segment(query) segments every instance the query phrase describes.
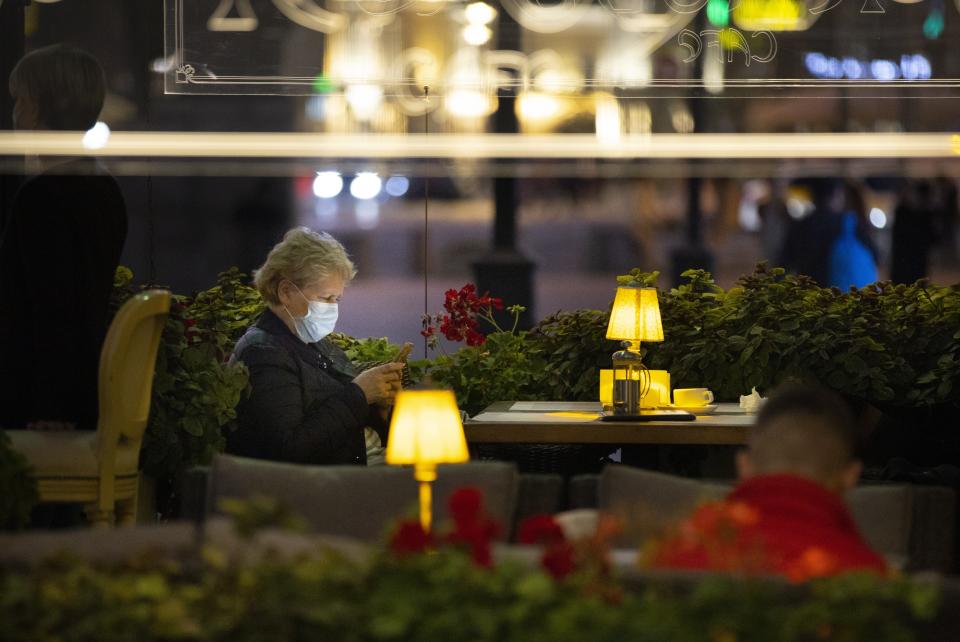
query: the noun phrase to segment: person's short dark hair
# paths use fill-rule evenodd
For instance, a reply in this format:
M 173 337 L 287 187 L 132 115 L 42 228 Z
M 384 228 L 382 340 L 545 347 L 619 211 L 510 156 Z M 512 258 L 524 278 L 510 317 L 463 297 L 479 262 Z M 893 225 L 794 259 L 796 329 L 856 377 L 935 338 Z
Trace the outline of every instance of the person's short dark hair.
M 756 471 L 761 474 L 794 473 L 825 481 L 840 473 L 855 459 L 858 445 L 856 423 L 850 408 L 841 397 L 823 388 L 801 384 L 785 384 L 772 393 L 759 412 L 755 426 L 751 429 L 748 438 L 751 460 Z
M 15 98 L 26 97 L 37 107 L 39 119 L 45 128 L 57 130 L 88 130 L 95 124 L 103 106 L 106 89 L 104 70 L 91 54 L 70 45 L 57 44 L 33 51 L 22 58 L 13 69 L 9 78 L 9 91 Z

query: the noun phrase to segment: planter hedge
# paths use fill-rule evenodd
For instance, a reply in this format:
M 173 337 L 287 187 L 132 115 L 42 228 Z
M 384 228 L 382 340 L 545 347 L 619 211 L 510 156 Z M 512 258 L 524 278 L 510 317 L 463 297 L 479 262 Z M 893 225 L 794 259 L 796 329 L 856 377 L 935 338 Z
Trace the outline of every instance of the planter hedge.
M 63 642 L 257 641 L 434 642 L 482 641 L 619 642 L 626 640 L 658 642 L 798 642 L 824 640 L 870 640 L 874 642 L 910 642 L 919 621 L 935 616 L 938 592 L 933 585 L 855 575 L 817 581 L 800 588 L 779 582 L 717 577 L 684 586 L 653 578 L 627 591 L 617 579 L 575 575 L 558 582 L 542 571 L 515 563 L 501 563 L 490 569 L 479 568 L 464 551 L 452 550 L 397 558 L 383 551 L 360 563 L 332 553 L 291 559 L 267 554 L 258 560 L 232 558 L 208 544 L 201 559 L 174 561 L 148 557 L 110 568 L 98 568 L 76 560 L 58 559 L 27 572 L 0 570 L 0 638 L 7 640 L 57 640 Z

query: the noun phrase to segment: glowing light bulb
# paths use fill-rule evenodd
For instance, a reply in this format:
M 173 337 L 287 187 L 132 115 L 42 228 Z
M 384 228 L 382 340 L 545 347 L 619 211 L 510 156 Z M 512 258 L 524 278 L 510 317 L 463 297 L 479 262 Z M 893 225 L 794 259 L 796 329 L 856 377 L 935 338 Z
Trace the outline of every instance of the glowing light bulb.
M 356 117 L 361 120 L 370 120 L 375 114 L 383 99 L 383 89 L 376 85 L 365 85 L 352 85 L 347 88 L 345 93 L 346 99 Z
M 467 43 L 474 46 L 479 46 L 484 44 L 489 41 L 492 35 L 492 31 L 484 25 L 480 24 L 469 24 L 462 29 L 462 36 Z
M 382 182 L 379 176 L 373 172 L 359 172 L 350 184 L 350 191 L 351 195 L 360 200 L 365 200 L 374 198 L 380 193 Z
M 93 127 L 85 132 L 82 141 L 84 148 L 89 149 L 100 149 L 107 145 L 110 135 L 110 129 L 103 121 L 98 121 Z
M 878 208 L 872 208 L 869 213 L 869 222 L 875 227 L 882 230 L 887 224 L 887 216 L 885 212 Z
M 730 11 L 728 1 L 726 0 L 708 0 L 707 5 L 707 18 L 712 25 L 719 27 L 727 27 L 729 24 L 729 15 Z
M 620 107 L 615 97 L 607 95 L 597 96 L 596 104 L 595 119 L 595 130 L 597 139 L 605 143 L 617 142 L 621 136 L 621 126 Z
M 517 112 L 520 118 L 533 121 L 538 120 L 548 120 L 556 116 L 561 110 L 561 106 L 558 100 L 553 96 L 547 94 L 536 92 L 523 92 L 518 99 L 517 104 Z
M 312 188 L 314 195 L 318 198 L 326 199 L 336 197 L 341 191 L 343 187 L 343 180 L 339 172 L 333 171 L 326 171 L 317 173 L 313 181 Z
M 493 21 L 497 14 L 496 10 L 490 5 L 484 2 L 474 2 L 467 5 L 464 10 L 466 19 L 468 23 L 479 25 L 484 25 Z
M 492 111 L 491 99 L 481 91 L 462 89 L 450 91 L 445 98 L 445 108 L 452 114 L 459 117 L 470 118 L 476 118 L 487 115 Z
M 385 190 L 390 196 L 399 197 L 407 193 L 409 186 L 409 179 L 404 176 L 392 176 L 386 181 Z

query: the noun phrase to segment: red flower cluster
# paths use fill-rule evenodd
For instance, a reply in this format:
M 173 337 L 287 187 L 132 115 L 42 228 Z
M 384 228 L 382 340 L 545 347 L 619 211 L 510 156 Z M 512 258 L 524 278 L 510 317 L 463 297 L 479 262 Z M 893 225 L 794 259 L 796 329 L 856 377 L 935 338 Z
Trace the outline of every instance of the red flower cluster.
M 475 285 L 467 283 L 460 290 L 450 289 L 445 294 L 444 308 L 447 313 L 434 316 L 436 317 L 425 316 L 423 320 L 424 327 L 420 334 L 429 339 L 436 336 L 437 326 L 446 339 L 453 341 L 465 341 L 470 346 L 478 346 L 483 344 L 486 338 L 478 329 L 479 325 L 478 317 L 488 318 L 492 316 L 492 311 L 504 309 L 502 299 L 491 297 L 486 293 L 482 296 L 477 295 Z
M 489 568 L 492 564 L 491 542 L 500 532 L 500 526 L 487 515 L 483 508 L 483 493 L 475 487 L 465 487 L 457 490 L 449 497 L 448 508 L 453 521 L 452 529 L 446 534 L 435 539 L 432 534 L 424 531 L 417 520 L 408 520 L 399 523 L 390 540 L 390 550 L 399 558 L 421 553 L 433 548 L 439 543 L 468 549 L 474 562 L 479 566 Z
M 454 492 L 449 499 L 448 507 L 454 523 L 452 531 L 446 536 L 446 541 L 451 544 L 468 548 L 474 562 L 479 566 L 488 568 L 492 565 L 491 542 L 500 532 L 499 525 L 487 516 L 483 508 L 483 493 L 475 487 L 463 487 Z
M 538 514 L 526 518 L 520 525 L 518 530 L 517 539 L 518 543 L 529 545 L 547 544 L 566 539 L 562 529 L 552 516 L 545 514 Z
M 792 582 L 801 583 L 813 579 L 833 575 L 839 572 L 841 567 L 838 559 L 822 548 L 814 546 L 808 548 L 798 557 L 786 565 L 785 572 L 787 576 Z
M 659 544 L 655 549 L 654 565 L 660 567 L 689 566 L 694 563 L 698 567 L 751 574 L 769 573 L 774 564 L 768 557 L 763 541 L 751 529 L 759 520 L 759 514 L 751 505 L 737 501 L 717 501 L 701 505 L 690 518 L 680 524 L 674 536 Z
M 561 526 L 549 515 L 542 514 L 529 517 L 521 523 L 518 533 L 518 542 L 522 544 L 535 545 L 543 545 L 544 549 L 541 559 L 541 566 L 556 579 L 562 579 L 572 573 L 576 567 L 576 551 L 572 543 L 567 540 Z
M 419 521 L 415 520 L 407 520 L 399 523 L 390 540 L 390 550 L 398 557 L 402 558 L 410 555 L 423 553 L 434 546 L 431 534 L 423 529 Z
M 741 528 L 755 525 L 759 519 L 759 515 L 755 509 L 744 502 L 730 501 L 708 503 L 702 505 L 681 528 L 681 534 L 692 540 L 696 540 L 704 536 L 726 542 L 733 539 Z

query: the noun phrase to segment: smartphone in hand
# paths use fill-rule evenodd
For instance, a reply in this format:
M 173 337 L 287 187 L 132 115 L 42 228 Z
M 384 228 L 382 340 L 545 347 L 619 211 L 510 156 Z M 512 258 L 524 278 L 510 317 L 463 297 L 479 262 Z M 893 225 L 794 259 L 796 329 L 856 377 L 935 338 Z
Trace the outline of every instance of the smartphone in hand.
M 400 349 L 391 361 L 398 363 L 405 363 L 407 360 L 413 348 L 413 344 L 407 341 Z
M 401 374 L 401 385 L 405 388 L 412 385 L 410 371 L 406 363 L 409 356 L 413 348 L 413 344 L 406 341 L 392 360 L 394 363 L 403 363 L 404 365 Z

